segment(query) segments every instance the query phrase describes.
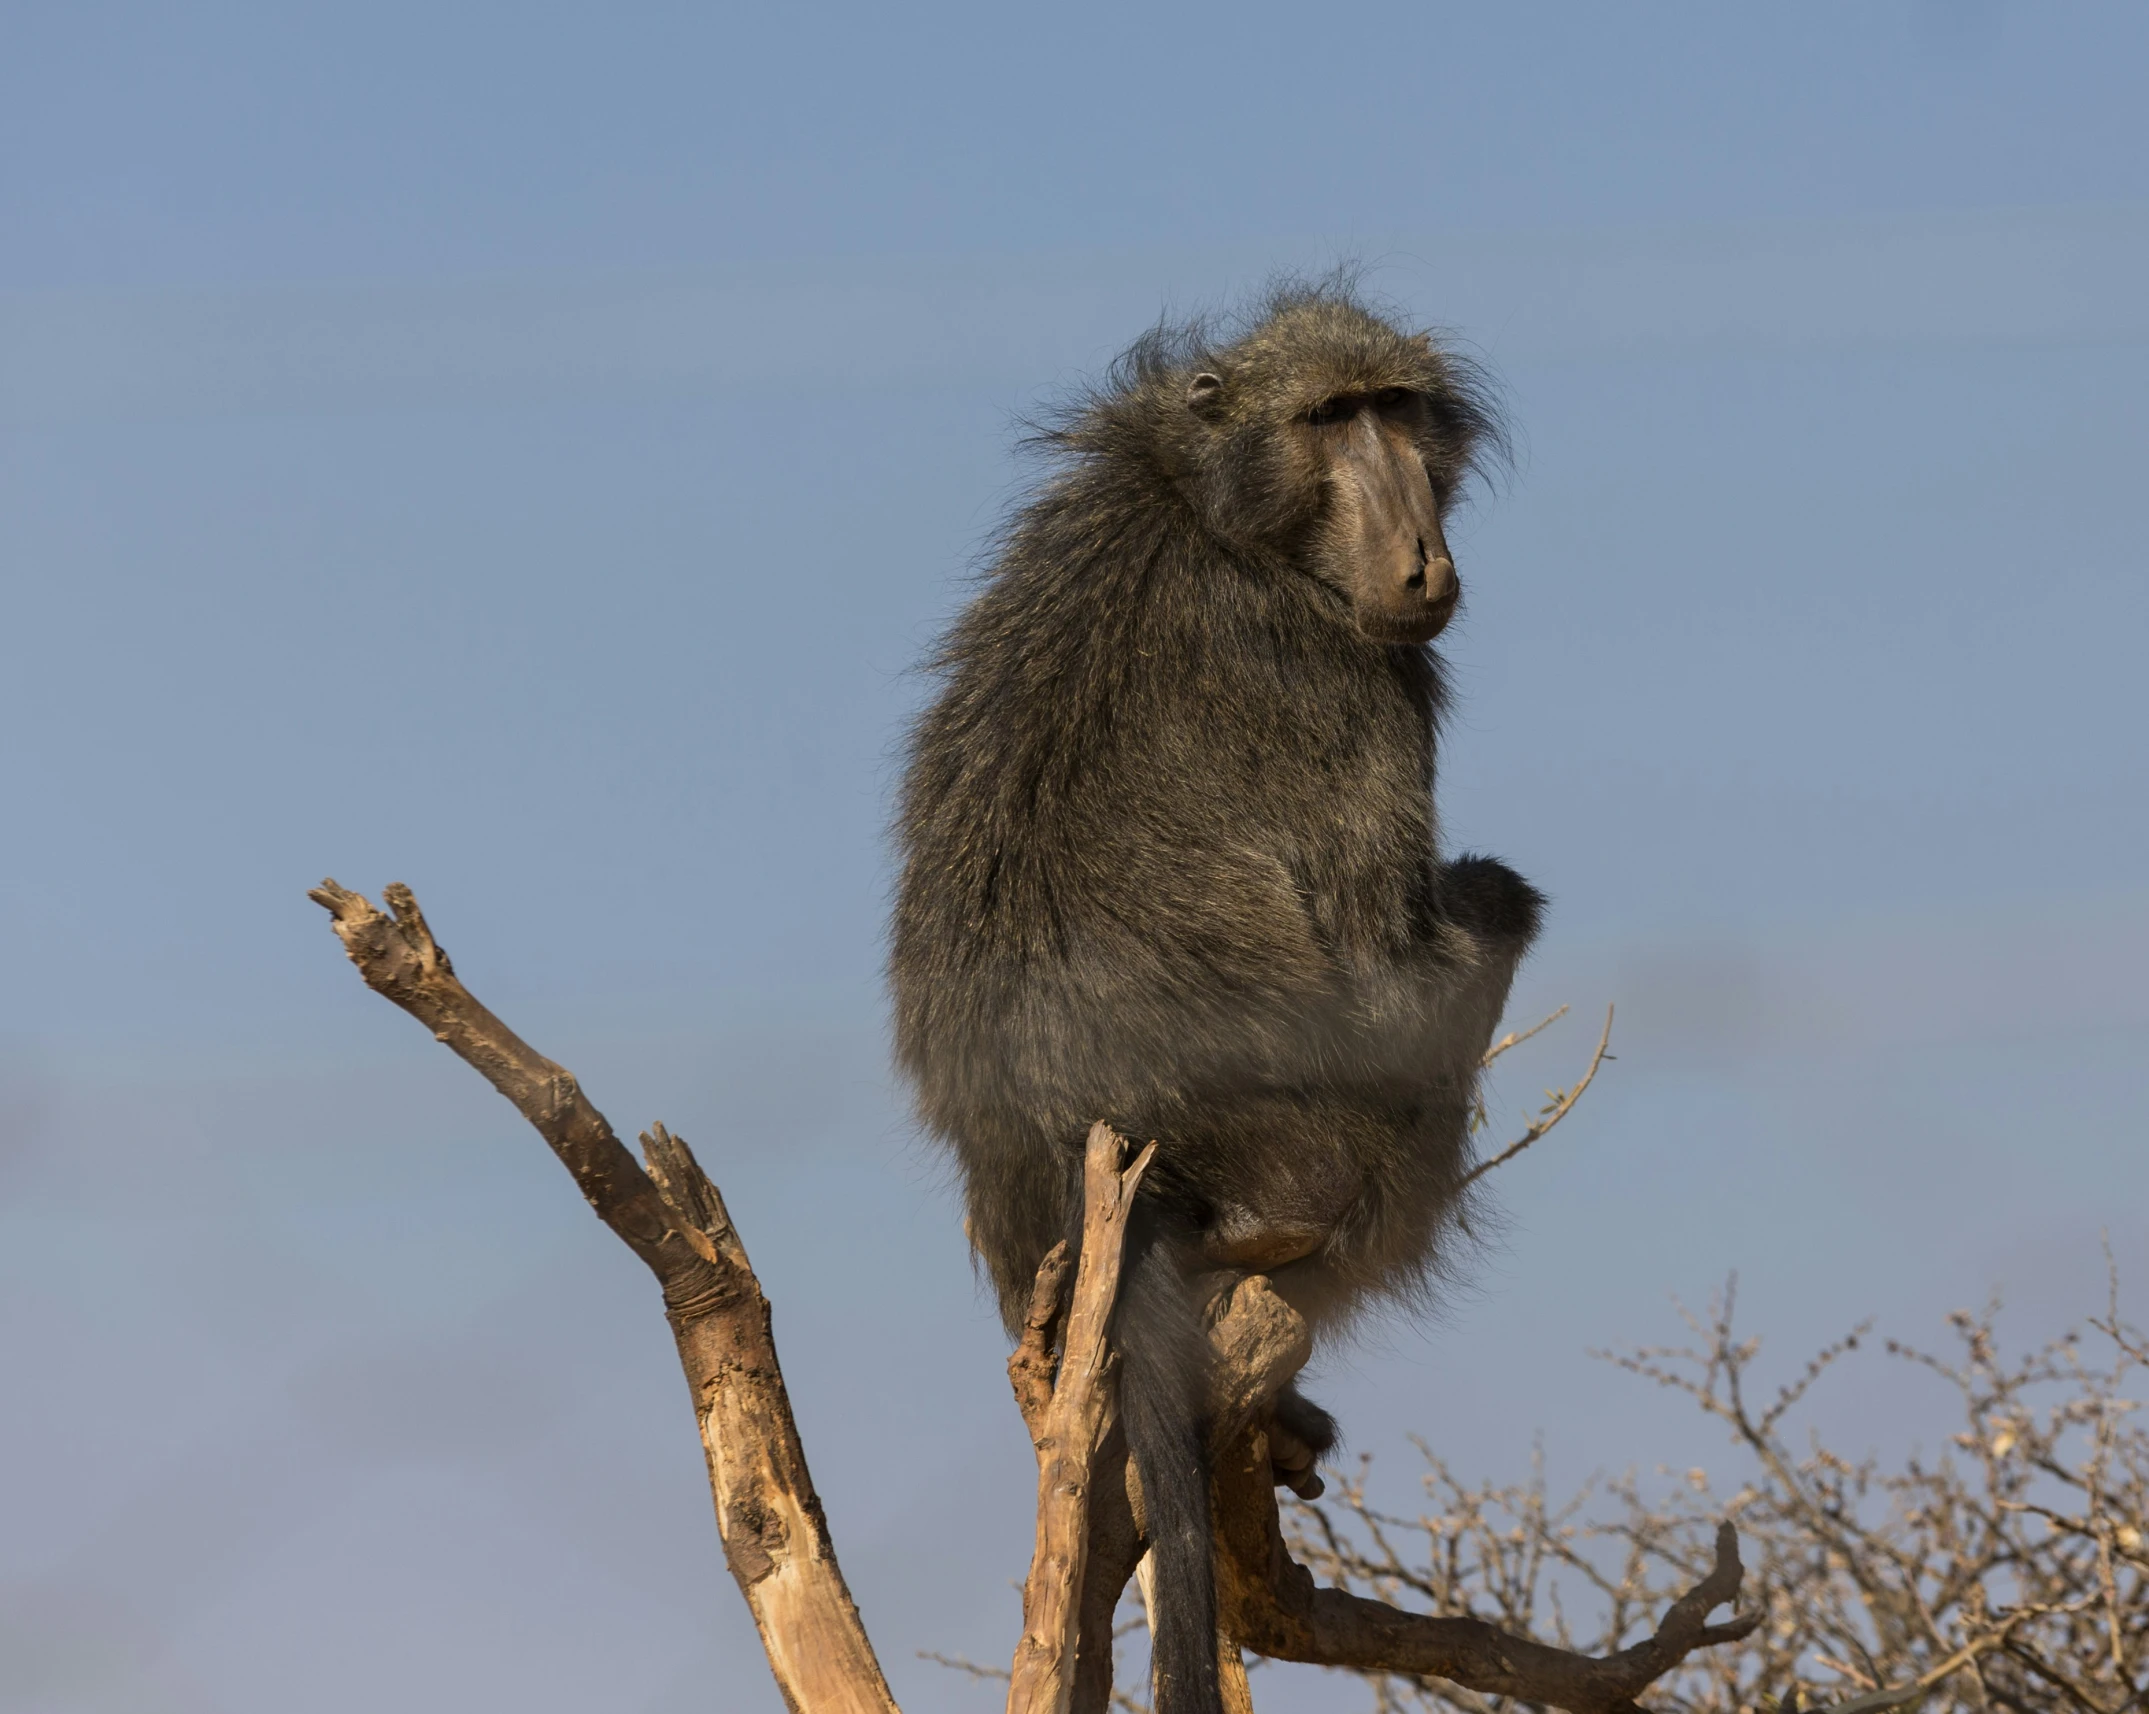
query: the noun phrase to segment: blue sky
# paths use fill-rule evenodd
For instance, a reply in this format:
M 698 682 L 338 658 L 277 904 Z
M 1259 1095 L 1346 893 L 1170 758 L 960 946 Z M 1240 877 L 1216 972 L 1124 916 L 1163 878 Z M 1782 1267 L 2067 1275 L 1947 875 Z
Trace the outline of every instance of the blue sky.
M 2100 1231 L 2149 1290 L 2149 1155 L 2136 1085 L 2149 1023 L 2143 462 L 2149 419 L 2149 15 L 2134 7 L 1928 4 L 1796 8 L 957 9 L 9 7 L 0 19 L 0 779 L 12 816 L 0 908 L 14 979 L 0 990 L 0 1452 L 0 1709 L 72 1714 L 461 1707 L 775 1710 L 778 1703 L 716 1549 L 689 1418 L 649 1284 L 496 1097 L 355 982 L 304 887 L 412 882 L 475 988 L 629 1126 L 666 1119 L 718 1172 L 768 1286 L 813 1465 L 869 1624 L 909 1706 L 995 1707 L 912 1652 L 1007 1653 L 1031 1476 L 947 1192 L 886 1077 L 878 971 L 887 801 L 914 671 L 1024 479 L 1018 422 L 1162 314 L 1228 302 L 1276 269 L 1362 260 L 1375 290 L 1488 360 L 1519 426 L 1517 469 L 1455 532 L 1470 605 L 1450 644 L 1463 699 L 1443 760 L 1448 825 L 1545 884 L 1555 911 L 1515 1010 L 1578 1013 L 1516 1058 L 1494 1093 L 1511 1125 L 1586 1055 L 1589 1012 L 1619 1002 L 1618 1057 L 1569 1124 L 1500 1176 L 1506 1225 L 1442 1316 L 1326 1360 L 1322 1391 L 1401 1482 L 1414 1429 L 1469 1471 L 1518 1474 L 1540 1433 L 1554 1473 L 1722 1459 L 1716 1436 L 1583 1353 L 1677 1332 L 1673 1310 L 1739 1268 L 1748 1318 L 1786 1364 L 1869 1312 L 1906 1336 L 2001 1288 L 2027 1335 L 2097 1306 Z M 1938 1400 L 1864 1370 L 1821 1410 L 1853 1445 L 1938 1438 Z M 1273 1714 L 1339 1693 L 1279 1670 L 1258 1687 Z

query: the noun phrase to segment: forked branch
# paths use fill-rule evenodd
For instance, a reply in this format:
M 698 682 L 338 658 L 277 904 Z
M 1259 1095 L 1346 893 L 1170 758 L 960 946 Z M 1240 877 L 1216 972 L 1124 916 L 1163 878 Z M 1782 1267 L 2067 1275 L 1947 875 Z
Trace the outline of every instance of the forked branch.
M 402 1007 L 491 1082 L 546 1139 L 598 1214 L 656 1274 L 695 1405 L 726 1559 L 751 1609 L 786 1705 L 802 1714 L 896 1714 L 896 1706 L 841 1573 L 788 1401 L 773 1340 L 770 1309 L 718 1193 L 683 1142 L 658 1125 L 642 1138 L 648 1170 L 636 1162 L 569 1072 L 529 1047 L 465 989 L 406 886 L 392 885 L 384 892 L 391 916 L 329 879 L 308 895 L 330 912 L 337 933 L 367 985 Z
M 1603 1029 L 1591 1059 L 1579 1081 L 1565 1091 L 1549 1091 L 1547 1103 L 1524 1133 L 1498 1154 L 1480 1163 L 1464 1177 L 1459 1188 L 1465 1188 L 1526 1150 L 1567 1116 L 1579 1102 L 1607 1057 L 1615 1007 L 1608 1005 Z M 1567 1007 L 1563 1006 L 1529 1030 L 1508 1035 L 1489 1049 L 1482 1062 L 1487 1065 L 1514 1045 L 1530 1038 L 1566 1013 Z
M 1758 1611 L 1711 1626 L 1709 1613 L 1736 1600 L 1744 1576 L 1731 1526 L 1719 1529 L 1712 1572 L 1669 1608 L 1653 1636 L 1605 1658 L 1588 1657 L 1510 1634 L 1480 1620 L 1415 1614 L 1333 1588 L 1320 1587 L 1284 1546 L 1264 1423 L 1275 1399 L 1307 1360 L 1310 1344 L 1304 1322 L 1257 1275 L 1243 1280 L 1219 1304 L 1209 1332 L 1216 1365 L 1210 1409 L 1216 1462 L 1219 1606 L 1229 1658 L 1240 1644 L 1275 1658 L 1360 1670 L 1442 1678 L 1469 1689 L 1578 1714 L 1639 1714 L 1634 1698 L 1700 1648 L 1737 1641 L 1761 1622 Z M 1049 1371 L 1051 1333 L 1068 1263 L 1057 1251 L 1041 1267 L 1023 1340 L 1009 1366 L 1018 1402 L 1034 1425 L 1036 1374 Z M 1093 1538 L 1091 1575 L 1117 1580 L 1085 1592 L 1084 1607 L 1110 1610 L 1134 1557 L 1106 1531 Z M 1092 1486 L 1100 1496 L 1140 1485 L 1124 1467 L 1124 1443 L 1114 1442 L 1095 1470 Z M 1077 1714 L 1106 1707 L 1109 1684 L 1086 1662 Z M 1122 1531 L 1138 1528 L 1139 1507 L 1119 1518 Z M 1097 1648 L 1105 1639 L 1085 1632 L 1087 1646 Z
M 1024 1629 L 1012 1662 L 1007 1714 L 1067 1714 L 1074 1693 L 1089 1542 L 1092 1475 L 1115 1399 L 1109 1384 L 1116 1359 L 1106 1337 L 1118 1290 L 1125 1234 L 1137 1187 L 1156 1150 L 1153 1141 L 1126 1165 L 1126 1142 L 1102 1121 L 1089 1132 L 1085 1157 L 1085 1214 L 1083 1242 L 1055 1381 L 1033 1432 L 1038 1461 L 1038 1517 L 1033 1559 L 1024 1592 Z M 1041 1269 L 1018 1359 L 1050 1325 L 1047 1307 L 1056 1300 L 1065 1268 L 1064 1248 L 1056 1248 Z M 1010 1362 L 1019 1400 L 1025 1379 Z
M 1713 1626 L 1706 1621 L 1716 1607 L 1735 1603 L 1743 1577 L 1735 1531 L 1727 1522 L 1718 1531 L 1713 1570 L 1672 1605 L 1651 1637 L 1607 1657 L 1589 1657 L 1506 1633 L 1479 1619 L 1412 1614 L 1375 1600 L 1315 1584 L 1311 1573 L 1292 1559 L 1283 1542 L 1265 1439 L 1257 1428 L 1241 1438 L 1217 1467 L 1220 1593 L 1228 1627 L 1246 1646 L 1274 1658 L 1381 1673 L 1441 1678 L 1474 1691 L 1579 1714 L 1640 1714 L 1634 1697 L 1678 1666 L 1695 1649 L 1741 1640 L 1761 1622 L 1759 1610 Z
M 1571 1007 L 1565 1003 L 1527 1029 L 1510 1032 L 1491 1045 L 1481 1057 L 1480 1069 L 1488 1068 L 1505 1053 L 1538 1035 L 1567 1014 Z

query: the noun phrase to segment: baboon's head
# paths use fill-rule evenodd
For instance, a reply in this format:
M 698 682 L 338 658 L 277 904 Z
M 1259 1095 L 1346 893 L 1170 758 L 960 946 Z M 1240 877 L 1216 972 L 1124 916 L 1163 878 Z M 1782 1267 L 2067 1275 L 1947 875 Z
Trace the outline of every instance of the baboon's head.
M 1159 333 L 1132 352 L 1118 379 L 1123 390 L 1090 420 L 1099 437 L 1078 431 L 1068 439 L 1100 447 L 1141 424 L 1159 460 L 1215 533 L 1240 552 L 1281 557 L 1333 596 L 1337 615 L 1379 643 L 1421 644 L 1437 636 L 1456 612 L 1462 592 L 1445 530 L 1444 517 L 1483 452 L 1501 446 L 1500 428 L 1477 370 L 1423 333 L 1403 330 L 1366 309 L 1344 285 L 1330 283 L 1278 291 L 1238 337 L 1219 340 L 1201 329 Z
M 1422 333 L 1405 332 L 1369 312 L 1342 290 L 1323 288 L 1281 297 L 1254 327 L 1186 379 L 1184 408 L 1197 424 L 1198 482 L 1208 509 L 1224 530 L 1279 550 L 1341 598 L 1358 630 L 1381 643 L 1420 644 L 1438 635 L 1455 613 L 1462 592 L 1442 521 L 1494 424 L 1476 376 Z

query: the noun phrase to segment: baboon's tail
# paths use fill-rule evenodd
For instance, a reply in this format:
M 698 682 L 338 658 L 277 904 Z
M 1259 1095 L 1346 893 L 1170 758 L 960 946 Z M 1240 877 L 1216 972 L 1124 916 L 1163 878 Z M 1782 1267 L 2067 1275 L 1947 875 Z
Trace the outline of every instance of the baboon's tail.
M 1133 1212 L 1116 1326 L 1120 1360 L 1120 1405 L 1129 1447 L 1140 1476 L 1157 1597 L 1151 1615 L 1156 1714 L 1221 1714 L 1206 1409 L 1210 1354 L 1164 1214 L 1145 1196 Z

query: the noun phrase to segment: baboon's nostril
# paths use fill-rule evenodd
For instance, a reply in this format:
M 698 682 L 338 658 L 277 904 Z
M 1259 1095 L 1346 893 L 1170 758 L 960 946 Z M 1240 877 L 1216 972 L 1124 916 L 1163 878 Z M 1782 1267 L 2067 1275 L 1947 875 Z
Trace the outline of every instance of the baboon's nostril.
M 1406 580 L 1406 587 L 1415 590 L 1423 590 L 1426 580 L 1427 551 L 1423 537 L 1417 539 L 1417 567 Z

